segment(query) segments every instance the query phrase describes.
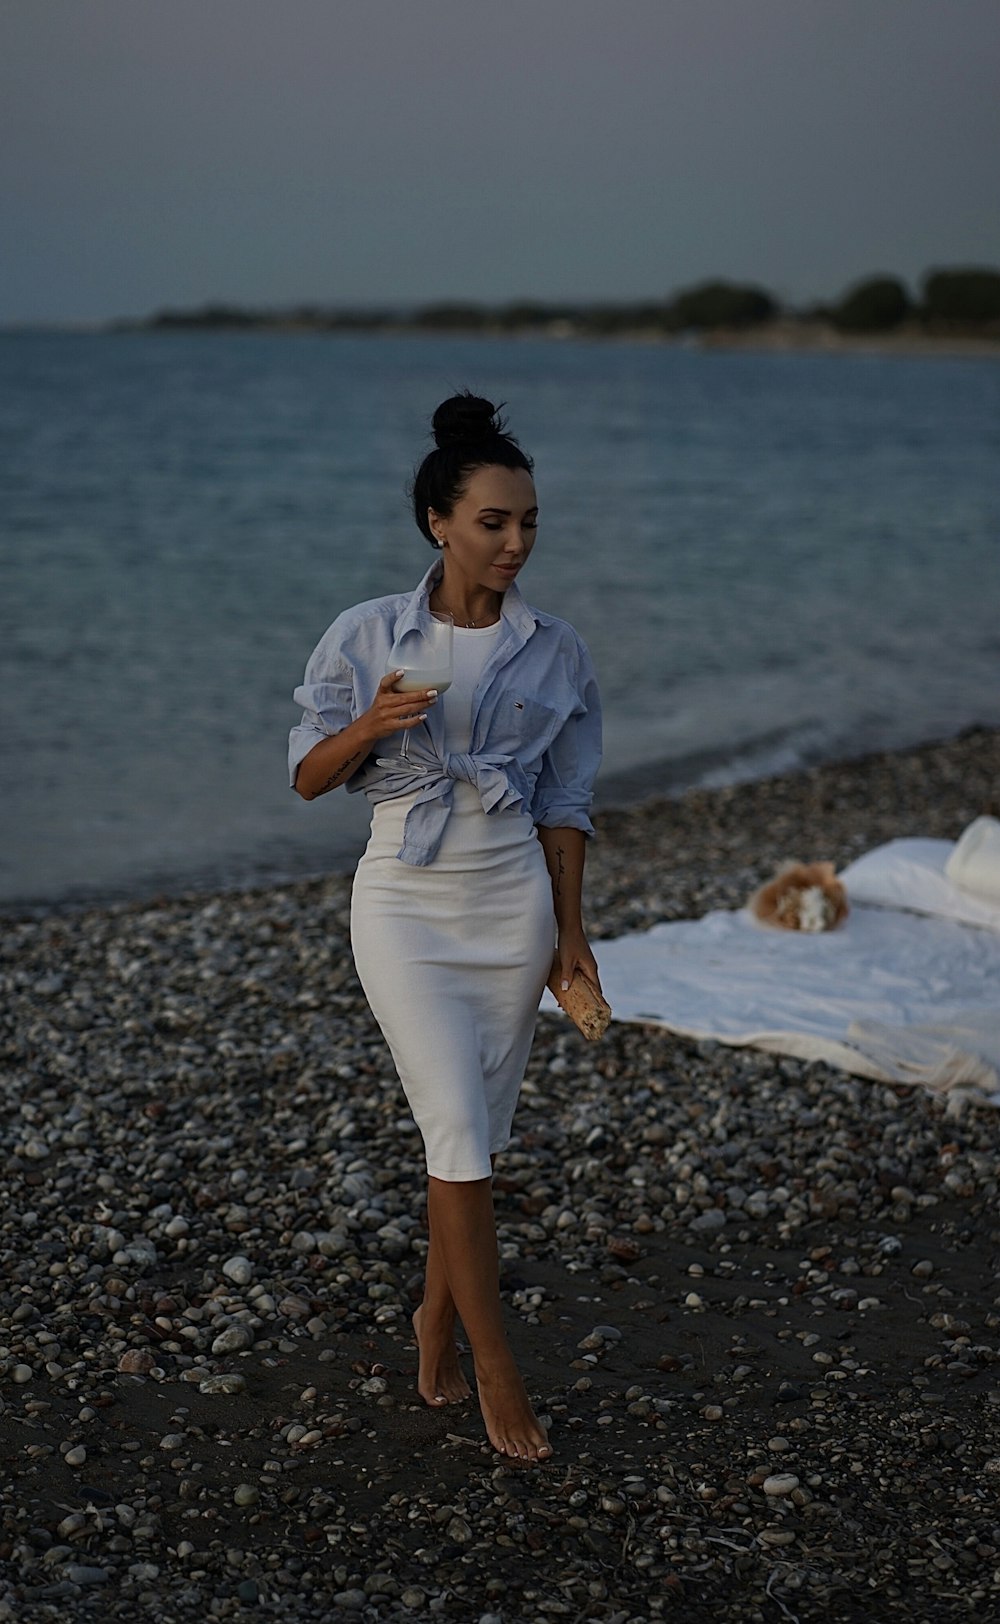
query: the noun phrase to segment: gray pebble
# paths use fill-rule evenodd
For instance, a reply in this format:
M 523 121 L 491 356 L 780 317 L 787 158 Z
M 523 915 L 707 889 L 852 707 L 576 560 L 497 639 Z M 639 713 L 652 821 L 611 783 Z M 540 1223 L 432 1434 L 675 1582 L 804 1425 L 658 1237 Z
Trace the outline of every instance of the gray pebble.
M 230 1326 L 216 1337 L 211 1344 L 211 1350 L 213 1354 L 225 1354 L 243 1350 L 252 1346 L 254 1339 L 252 1330 L 244 1324 L 236 1324 Z
M 65 1578 L 74 1584 L 84 1586 L 107 1583 L 111 1576 L 110 1572 L 106 1567 L 88 1565 L 77 1563 L 69 1563 L 64 1570 Z
M 213 1395 L 242 1393 L 246 1386 L 246 1379 L 238 1373 L 231 1372 L 208 1375 L 199 1381 L 198 1386 L 201 1393 Z
M 360 1612 L 367 1604 L 367 1598 L 363 1590 L 355 1589 L 336 1592 L 332 1598 L 333 1605 L 353 1612 Z

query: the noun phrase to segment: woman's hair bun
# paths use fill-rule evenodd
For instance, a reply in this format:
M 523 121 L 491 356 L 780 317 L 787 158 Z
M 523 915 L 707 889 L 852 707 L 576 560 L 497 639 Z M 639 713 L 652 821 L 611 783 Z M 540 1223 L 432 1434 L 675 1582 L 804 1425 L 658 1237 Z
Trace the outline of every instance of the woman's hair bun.
M 454 445 L 468 446 L 494 439 L 504 434 L 505 426 L 498 409 L 489 401 L 467 391 L 443 401 L 435 411 L 432 422 L 433 435 L 439 449 Z
M 433 414 L 432 427 L 437 449 L 429 451 L 415 472 L 409 491 L 417 527 L 431 546 L 441 546 L 428 519 L 431 510 L 443 517 L 449 517 L 466 489 L 470 475 L 475 468 L 495 466 L 532 472 L 532 460 L 520 447 L 492 402 L 465 390 L 442 402 Z

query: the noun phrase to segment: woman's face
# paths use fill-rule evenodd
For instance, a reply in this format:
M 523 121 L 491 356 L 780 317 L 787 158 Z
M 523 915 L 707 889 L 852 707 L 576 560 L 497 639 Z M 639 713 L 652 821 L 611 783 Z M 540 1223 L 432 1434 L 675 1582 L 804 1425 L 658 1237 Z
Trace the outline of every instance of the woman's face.
M 466 487 L 449 516 L 439 515 L 431 508 L 428 515 L 433 534 L 444 543 L 444 557 L 448 571 L 459 576 L 466 587 L 485 587 L 502 593 L 509 587 L 530 553 L 536 538 L 538 509 L 534 482 L 526 470 L 493 465 L 475 469 L 468 477 Z

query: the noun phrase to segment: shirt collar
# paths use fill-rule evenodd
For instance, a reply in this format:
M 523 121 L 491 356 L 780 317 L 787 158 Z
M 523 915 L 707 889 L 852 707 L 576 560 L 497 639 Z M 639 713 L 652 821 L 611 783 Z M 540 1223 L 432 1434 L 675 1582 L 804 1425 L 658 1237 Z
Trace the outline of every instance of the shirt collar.
M 443 571 L 443 562 L 439 557 L 434 559 L 416 588 L 409 596 L 395 624 L 395 632 L 397 636 L 418 623 L 420 614 L 428 612 L 429 598 Z M 550 618 L 527 605 L 515 580 L 505 591 L 501 600 L 501 618 L 525 640 L 532 634 L 536 625 L 546 622 Z

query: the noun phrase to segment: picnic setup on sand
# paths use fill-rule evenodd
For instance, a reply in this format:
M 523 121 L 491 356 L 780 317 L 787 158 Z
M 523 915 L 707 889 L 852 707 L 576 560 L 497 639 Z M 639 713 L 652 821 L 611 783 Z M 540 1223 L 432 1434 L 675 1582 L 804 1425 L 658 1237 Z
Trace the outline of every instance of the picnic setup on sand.
M 871 849 L 834 876 L 832 864 L 790 865 L 739 910 L 716 909 L 699 918 L 659 923 L 647 930 L 595 944 L 604 992 L 617 1021 L 657 1024 L 680 1035 L 828 1062 L 853 1075 L 885 1082 L 918 1085 L 947 1096 L 952 1110 L 972 1096 L 1000 1105 L 1000 820 L 984 814 L 969 825 L 957 842 L 924 838 L 894 839 Z M 551 993 L 544 994 L 541 1008 L 554 1008 Z

